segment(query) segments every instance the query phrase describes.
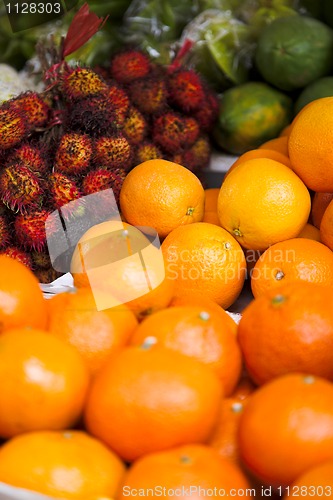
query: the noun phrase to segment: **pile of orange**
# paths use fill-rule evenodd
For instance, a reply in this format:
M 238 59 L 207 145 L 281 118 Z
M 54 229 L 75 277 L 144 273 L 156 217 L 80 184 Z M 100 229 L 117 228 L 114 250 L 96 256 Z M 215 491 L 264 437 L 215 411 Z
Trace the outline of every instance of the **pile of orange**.
M 317 498 L 333 497 L 333 99 L 325 97 L 305 106 L 281 136 L 241 156 L 230 169 L 219 189 L 204 189 L 198 178 L 183 166 L 164 160 L 150 160 L 135 167 L 126 178 L 120 194 L 121 217 L 91 228 L 80 241 L 71 260 L 75 289 L 45 300 L 33 273 L 11 258 L 0 255 L 0 482 L 60 499 L 113 500 L 156 494 L 168 498 L 214 496 L 287 498 L 297 496 Z M 245 288 L 254 294 L 237 324 L 225 309 L 237 309 L 237 300 Z

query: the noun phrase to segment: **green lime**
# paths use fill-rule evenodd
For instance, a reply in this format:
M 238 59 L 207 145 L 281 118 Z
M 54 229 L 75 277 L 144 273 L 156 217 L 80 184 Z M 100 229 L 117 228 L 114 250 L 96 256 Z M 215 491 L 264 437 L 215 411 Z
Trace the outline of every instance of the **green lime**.
M 310 83 L 330 73 L 333 66 L 333 31 L 330 27 L 318 20 L 310 17 L 295 15 L 276 19 L 263 29 L 259 37 L 255 55 L 255 63 L 258 70 L 266 81 L 280 89 L 288 91 L 304 87 Z
M 314 100 L 324 97 L 328 97 L 333 96 L 333 76 L 329 76 L 321 78 L 310 84 L 302 90 L 296 101 L 295 106 L 295 115 L 306 105 Z

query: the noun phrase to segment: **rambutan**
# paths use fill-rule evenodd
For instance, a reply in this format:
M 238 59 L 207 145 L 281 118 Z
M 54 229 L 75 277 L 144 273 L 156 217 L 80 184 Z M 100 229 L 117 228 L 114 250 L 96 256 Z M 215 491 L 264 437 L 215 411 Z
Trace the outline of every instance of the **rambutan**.
M 169 92 L 169 96 L 170 102 L 175 105 L 181 110 L 187 112 L 198 110 L 204 103 L 205 95 L 204 85 L 199 75 L 192 69 L 186 69 L 182 68 L 168 74 L 167 84 Z
M 91 69 L 83 68 L 79 67 L 70 71 L 63 76 L 60 86 L 65 99 L 70 101 L 77 100 L 98 95 L 107 90 L 107 85 L 103 78 Z
M 51 262 L 49 254 L 47 251 L 38 251 L 36 250 L 31 252 L 31 256 L 33 264 L 34 269 L 47 269 L 51 267 Z
M 112 82 L 109 87 L 106 93 L 107 95 L 107 104 L 112 110 L 115 116 L 115 124 L 118 128 L 122 126 L 124 122 L 131 104 L 130 99 L 128 95 L 124 89 L 118 84 L 116 82 Z
M 108 189 L 112 188 L 117 204 L 119 199 L 120 190 L 126 175 L 125 170 L 121 169 L 109 170 L 105 168 L 101 167 L 91 171 L 87 174 L 83 181 L 82 187 L 83 189 L 83 193 L 87 195 L 102 191 Z
M 26 214 L 18 214 L 15 218 L 14 225 L 15 235 L 19 245 L 25 249 L 40 251 L 45 247 L 46 241 L 45 223 L 50 213 L 48 210 L 43 209 L 41 210 L 32 211 Z
M 81 197 L 81 193 L 79 188 L 75 181 L 63 174 L 59 172 L 53 172 L 49 177 L 48 182 L 52 200 L 54 207 L 58 209 L 72 201 L 77 200 Z
M 211 131 L 218 117 L 219 113 L 219 102 L 217 96 L 212 92 L 207 92 L 206 95 L 204 104 L 192 115 L 197 121 L 202 131 L 207 132 Z
M 190 146 L 194 143 L 198 136 L 200 131 L 197 121 L 193 118 L 182 115 L 179 113 L 170 111 L 161 115 L 154 120 L 153 125 L 153 140 L 167 153 L 177 153 Z
M 117 113 L 109 106 L 107 96 L 104 95 L 83 99 L 72 104 L 66 118 L 66 123 L 68 128 L 77 132 L 88 134 L 95 137 L 97 136 L 104 135 L 117 128 Z
M 132 147 L 126 137 L 123 134 L 119 133 L 112 136 L 99 137 L 95 142 L 95 164 L 99 164 L 101 166 L 115 168 L 121 168 L 127 171 L 132 166 L 133 152 Z
M 200 171 L 204 169 L 208 166 L 210 158 L 211 152 L 211 146 L 208 137 L 204 136 L 200 136 L 193 145 L 178 156 L 173 158 L 173 161 L 177 162 L 194 172 Z
M 15 246 L 10 246 L 5 249 L 0 251 L 0 255 L 5 255 L 11 258 L 16 260 L 21 263 L 27 267 L 31 270 L 33 270 L 33 266 L 32 259 L 29 253 Z
M 163 76 L 157 76 L 153 76 L 139 79 L 129 85 L 128 92 L 133 103 L 142 113 L 152 114 L 160 112 L 166 108 L 168 93 L 166 84 Z
M 39 176 L 43 176 L 47 174 L 48 170 L 48 166 L 46 160 L 43 155 L 41 149 L 27 142 L 23 142 L 17 149 L 16 148 L 10 156 L 8 162 L 18 162 L 29 168 L 34 173 Z
M 48 120 L 49 114 L 50 109 L 48 105 L 43 99 L 41 95 L 36 92 L 30 91 L 21 94 L 17 97 L 11 100 L 11 105 L 17 109 L 22 111 L 25 115 L 29 130 L 44 126 Z
M 153 159 L 163 158 L 163 155 L 159 147 L 152 142 L 148 141 L 144 141 L 142 144 L 138 145 L 135 154 L 135 159 L 134 164 L 137 164 Z
M 110 71 L 112 77 L 119 82 L 124 83 L 129 83 L 139 78 L 144 77 L 151 71 L 151 63 L 148 55 L 139 50 L 134 49 L 130 49 L 118 53 L 111 58 Z
M 36 207 L 40 205 L 42 201 L 43 191 L 40 180 L 37 175 L 28 168 L 20 163 L 11 163 L 4 167 L 4 168 L 0 173 L 0 196 L 3 202 L 13 211 L 17 210 L 23 213 L 29 208 Z
M 89 168 L 93 150 L 92 139 L 87 135 L 73 132 L 69 132 L 62 136 L 57 150 L 55 156 L 54 170 L 63 173 L 71 175 L 79 175 L 85 172 Z
M 141 112 L 133 106 L 131 106 L 128 113 L 123 125 L 123 132 L 125 136 L 126 136 L 130 143 L 136 145 L 142 142 L 147 134 L 148 130 L 148 124 Z
M 5 102 L 0 108 L 0 148 L 6 150 L 15 146 L 23 140 L 27 132 L 27 122 L 24 113 L 16 108 L 16 107 Z
M 10 235 L 10 230 L 7 217 L 4 215 L 0 215 L 0 249 L 6 247 L 9 243 L 11 238 Z

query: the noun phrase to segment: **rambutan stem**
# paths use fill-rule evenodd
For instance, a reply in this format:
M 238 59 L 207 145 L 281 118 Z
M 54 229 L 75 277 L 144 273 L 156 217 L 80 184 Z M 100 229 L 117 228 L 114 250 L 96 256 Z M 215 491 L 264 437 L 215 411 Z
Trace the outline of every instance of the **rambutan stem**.
M 192 47 L 194 43 L 193 41 L 189 39 L 185 39 L 184 43 L 183 44 L 180 48 L 173 61 L 169 66 L 168 69 L 168 73 L 171 73 L 175 71 L 181 67 L 183 63 L 183 60 L 186 55 Z

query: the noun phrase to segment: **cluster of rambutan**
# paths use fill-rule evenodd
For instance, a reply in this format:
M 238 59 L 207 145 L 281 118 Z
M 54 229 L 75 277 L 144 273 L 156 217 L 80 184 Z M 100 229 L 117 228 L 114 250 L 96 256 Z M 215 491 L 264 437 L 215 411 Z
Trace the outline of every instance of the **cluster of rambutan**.
M 107 67 L 90 68 L 61 66 L 56 78 L 44 93 L 26 92 L 0 106 L 0 197 L 2 204 L 0 211 L 0 251 L 20 260 L 33 269 L 41 282 L 50 282 L 58 275 L 51 265 L 46 243 L 45 222 L 51 213 L 72 201 L 81 199 L 87 195 L 112 188 L 117 202 L 122 183 L 128 171 L 136 165 L 149 159 L 164 158 L 178 163 L 199 174 L 209 163 L 211 149 L 209 135 L 218 114 L 218 98 L 195 71 L 185 68 L 170 68 L 152 63 L 147 55 L 135 49 L 128 49 L 114 55 Z M 83 220 L 87 215 L 84 203 L 80 215 Z M 80 224 L 80 232 L 84 231 L 86 225 Z

